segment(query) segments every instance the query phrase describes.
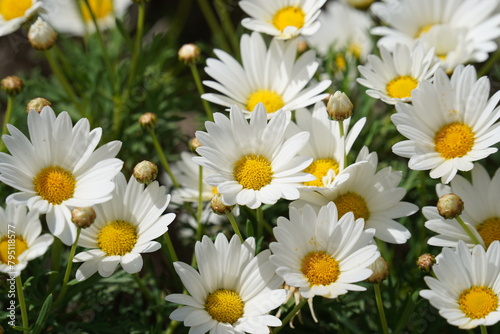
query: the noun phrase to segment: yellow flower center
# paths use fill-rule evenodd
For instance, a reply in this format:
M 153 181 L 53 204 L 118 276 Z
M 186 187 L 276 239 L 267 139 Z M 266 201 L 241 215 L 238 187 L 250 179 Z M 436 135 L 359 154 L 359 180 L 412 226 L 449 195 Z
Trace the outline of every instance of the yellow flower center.
M 292 6 L 288 6 L 283 8 L 276 12 L 272 20 L 273 25 L 280 31 L 283 31 L 286 27 L 290 26 L 294 26 L 298 29 L 302 28 L 305 22 L 305 14 L 301 8 Z
M 333 200 L 337 208 L 338 212 L 338 217 L 341 218 L 345 214 L 349 212 L 353 212 L 355 219 L 362 218 L 365 220 L 369 220 L 370 212 L 366 203 L 363 197 L 355 193 L 351 192 L 347 192 Z
M 434 25 L 435 24 L 428 24 L 424 26 L 421 29 L 420 28 L 416 34 L 415 38 L 417 38 L 421 37 L 421 35 L 429 31 Z
M 304 182 L 304 185 L 308 186 L 323 187 L 323 183 L 322 178 L 327 175 L 328 171 L 331 169 L 333 169 L 337 175 L 339 171 L 339 164 L 333 159 L 328 158 L 324 159 L 318 159 L 312 162 L 310 166 L 305 169 L 304 172 L 314 175 L 316 179 L 312 181 Z
M 457 122 L 455 123 L 451 123 L 442 127 L 436 134 L 434 138 L 435 148 L 436 152 L 440 153 L 443 158 L 447 159 L 451 159 L 464 156 L 472 149 L 475 140 L 473 131 L 469 126 L 463 123 Z
M 482 318 L 486 316 L 491 312 L 496 310 L 499 306 L 498 301 L 498 296 L 494 293 L 492 289 L 484 286 L 473 286 L 469 289 L 467 289 L 462 292 L 459 297 L 458 302 L 460 310 L 469 318 L 474 319 L 478 319 Z
M 343 53 L 340 52 L 336 54 L 335 59 L 335 64 L 338 70 L 342 72 L 346 71 L 347 65 L 346 59 Z
M 102 249 L 101 250 L 109 256 L 116 255 L 122 256 L 132 251 L 137 241 L 138 237 L 136 227 L 130 223 L 122 220 L 118 220 L 109 223 L 102 228 L 97 237 L 98 246 Z
M 351 55 L 357 59 L 359 60 L 361 56 L 362 50 L 362 45 L 358 43 L 354 42 L 350 42 L 346 50 L 346 53 Z
M 88 0 L 90 8 L 96 19 L 96 20 L 101 19 L 113 14 L 113 0 Z M 91 22 L 92 20 L 89 10 L 86 4 L 82 2 L 81 7 L 82 15 L 85 22 Z
M 0 0 L 0 14 L 6 22 L 7 21 L 16 18 L 24 16 L 26 11 L 33 6 L 33 0 Z
M 21 236 L 17 236 L 14 238 L 9 239 L 7 235 L 0 239 L 0 263 L 6 264 L 8 265 L 13 263 L 18 265 L 18 261 L 17 259 L 22 253 L 28 249 L 28 246 L 26 242 Z M 9 259 L 9 255 L 11 256 Z M 14 251 L 14 253 L 11 252 Z
M 496 217 L 492 217 L 487 219 L 479 225 L 477 226 L 477 230 L 480 235 L 485 243 L 487 249 L 491 243 L 496 240 L 500 240 L 500 218 Z
M 210 315 L 213 319 L 219 322 L 232 324 L 242 317 L 244 312 L 244 303 L 238 294 L 238 293 L 232 290 L 219 289 L 210 294 L 206 298 L 205 309 Z
M 52 204 L 57 205 L 68 199 L 73 197 L 76 185 L 76 180 L 72 173 L 58 166 L 52 165 L 41 170 L 33 180 L 35 192 L 45 200 Z
M 339 263 L 329 255 L 324 252 L 321 251 L 317 252 L 310 252 L 304 257 L 302 261 L 301 270 L 308 280 L 311 286 L 316 285 L 322 285 L 326 286 L 331 284 L 335 282 L 338 278 L 340 274 L 340 270 Z
M 260 155 L 252 155 L 243 156 L 243 157 L 235 163 L 233 175 L 236 181 L 238 181 L 244 188 L 249 189 L 258 190 L 271 183 L 273 176 L 272 166 L 268 159 Z
M 386 90 L 389 97 L 394 98 L 406 98 L 411 97 L 411 91 L 418 86 L 418 81 L 411 76 L 398 76 L 390 81 L 386 86 Z
M 267 113 L 273 113 L 277 111 L 282 108 L 285 104 L 281 96 L 274 91 L 264 90 L 259 90 L 249 95 L 246 108 L 250 111 L 253 111 L 256 105 L 260 102 L 264 104 Z

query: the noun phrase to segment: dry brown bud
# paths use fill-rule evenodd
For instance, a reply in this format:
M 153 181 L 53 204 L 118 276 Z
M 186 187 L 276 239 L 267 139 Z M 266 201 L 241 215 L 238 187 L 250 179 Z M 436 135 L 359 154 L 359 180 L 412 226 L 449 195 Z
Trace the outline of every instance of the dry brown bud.
M 47 50 L 51 48 L 55 43 L 57 39 L 57 34 L 53 28 L 49 24 L 39 17 L 34 24 L 32 24 L 28 32 L 28 38 L 30 43 L 34 49 L 39 50 Z
M 27 104 L 26 112 L 29 113 L 30 110 L 33 110 L 37 112 L 38 113 L 40 113 L 45 106 L 51 106 L 51 105 L 50 101 L 49 101 L 44 98 L 39 98 L 41 97 L 33 99 Z
M 153 129 L 156 127 L 158 119 L 156 114 L 149 112 L 140 116 L 139 121 L 140 126 L 144 129 Z
M 351 117 L 353 109 L 353 104 L 345 93 L 338 91 L 336 91 L 330 98 L 327 105 L 327 110 L 329 118 L 336 121 L 342 121 L 350 117 Z
M 21 92 L 22 91 L 24 87 L 24 83 L 19 77 L 15 76 L 8 76 L 1 80 L 0 85 L 1 89 L 5 91 L 7 94 L 12 96 L 17 94 Z
M 199 60 L 200 56 L 200 50 L 198 46 L 194 44 L 190 43 L 189 44 L 185 44 L 180 48 L 178 52 L 178 59 L 186 64 L 193 64 L 197 62 Z
M 191 152 L 195 153 L 197 148 L 199 148 L 201 145 L 199 141 L 195 136 L 194 138 L 190 139 L 189 144 L 189 148 Z
M 373 272 L 371 276 L 367 279 L 368 282 L 373 283 L 379 284 L 389 276 L 389 270 L 387 262 L 381 257 L 379 257 L 376 261 L 369 266 L 369 267 Z
M 72 217 L 71 219 L 74 224 L 79 227 L 83 228 L 87 228 L 93 224 L 96 218 L 96 214 L 93 208 L 91 207 L 75 207 L 71 212 Z
M 443 218 L 448 219 L 452 219 L 458 217 L 462 212 L 464 208 L 464 203 L 458 195 L 451 193 L 443 195 L 439 199 L 437 205 L 437 209 L 439 213 Z
M 431 271 L 433 266 L 436 262 L 435 256 L 432 255 L 428 253 L 421 255 L 416 262 L 418 267 L 422 272 L 426 272 L 427 273 Z
M 149 184 L 155 180 L 158 174 L 158 167 L 153 163 L 149 161 L 144 160 L 136 165 L 133 170 L 133 175 L 139 183 L 145 184 Z
M 233 208 L 233 206 L 229 206 L 223 203 L 222 198 L 222 194 L 218 193 L 212 197 L 211 202 L 211 207 L 214 213 L 215 213 L 219 215 L 223 215 L 231 212 Z

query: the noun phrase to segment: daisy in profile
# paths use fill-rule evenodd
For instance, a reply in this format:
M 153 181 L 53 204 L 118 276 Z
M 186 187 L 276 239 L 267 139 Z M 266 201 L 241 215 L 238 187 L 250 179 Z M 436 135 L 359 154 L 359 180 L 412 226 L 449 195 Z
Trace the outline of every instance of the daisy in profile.
M 181 279 L 189 295 L 181 294 L 172 294 L 165 297 L 167 301 L 183 305 L 169 315 L 172 320 L 183 321 L 185 326 L 190 327 L 190 333 L 269 333 L 269 327 L 276 327 L 281 325 L 281 321 L 268 313 L 278 307 L 285 301 L 287 293 L 284 289 L 278 289 L 284 281 L 275 274 L 276 267 L 269 261 L 270 251 L 266 250 L 255 256 L 255 238 L 248 238 L 242 243 L 235 234 L 229 242 L 223 234 L 218 234 L 214 243 L 206 236 L 195 244 L 195 253 L 198 265 L 198 271 L 183 262 L 175 262 L 174 267 Z
M 27 205 L 30 210 L 35 210 L 45 215 L 50 232 L 67 245 L 71 245 L 76 239 L 76 227 L 71 221 L 71 208 L 76 207 L 85 207 L 108 201 L 114 188 L 113 178 L 120 172 L 123 162 L 115 157 L 121 146 L 121 142 L 117 141 L 108 143 L 95 150 L 102 136 L 102 128 L 97 128 L 90 131 L 88 119 L 81 119 L 73 126 L 68 112 L 61 112 L 57 117 L 51 107 L 44 107 L 40 114 L 33 110 L 28 113 L 28 127 L 30 139 L 15 127 L 9 124 L 8 128 L 10 135 L 4 135 L 2 138 L 10 154 L 0 153 L 0 181 L 20 191 L 7 197 L 7 202 Z
M 287 39 L 295 37 L 299 35 L 306 36 L 314 34 L 318 29 L 320 24 L 317 19 L 320 13 L 320 9 L 327 0 L 296 0 L 292 1 L 286 0 L 277 0 L 270 2 L 266 0 L 240 0 L 239 5 L 244 12 L 250 16 L 250 18 L 244 18 L 241 23 L 247 29 L 267 34 L 282 39 Z
M 405 189 L 397 186 L 401 180 L 402 172 L 393 172 L 389 166 L 377 172 L 378 160 L 375 151 L 369 154 L 365 146 L 360 152 L 355 164 L 349 167 L 349 178 L 341 184 L 337 184 L 334 188 L 317 189 L 313 192 L 309 191 L 301 191 L 301 195 L 299 200 L 292 202 L 292 207 L 301 208 L 308 204 L 317 210 L 331 202 L 335 203 L 339 218 L 352 211 L 355 219 L 363 218 L 367 229 L 375 229 L 375 237 L 385 242 L 399 244 L 405 243 L 411 236 L 410 232 L 401 224 L 395 221 L 395 219 L 408 216 L 416 212 L 419 207 L 410 203 L 401 201 L 406 193 Z
M 459 196 L 464 202 L 464 209 L 460 216 L 464 222 L 466 222 L 476 237 L 485 247 L 489 247 L 493 241 L 500 240 L 500 208 L 496 200 L 500 194 L 500 169 L 496 171 L 494 177 L 490 178 L 485 168 L 481 165 L 476 163 L 472 171 L 472 183 L 458 174 L 452 181 L 449 186 L 438 185 L 437 192 L 439 197 L 449 193 L 453 193 Z M 474 243 L 460 225 L 455 219 L 445 219 L 439 215 L 436 207 L 424 207 L 422 211 L 424 215 L 428 220 L 424 225 L 429 229 L 439 234 L 430 238 L 427 244 L 443 247 L 456 247 L 459 240 L 463 240 L 468 247 L 473 248 Z
M 442 183 L 447 184 L 452 180 L 458 171 L 470 171 L 473 167 L 473 162 L 485 158 L 498 150 L 493 145 L 500 141 L 500 134 L 498 130 L 498 124 L 494 124 L 500 117 L 500 107 L 496 107 L 500 98 L 500 91 L 489 98 L 490 84 L 487 77 L 477 78 L 476 72 L 473 66 L 458 66 L 450 79 L 443 70 L 438 69 L 434 77 L 434 82 L 422 81 L 419 86 L 412 94 L 412 105 L 400 103 L 396 105 L 397 114 L 393 114 L 391 118 L 397 129 L 402 135 L 409 139 L 395 144 L 392 148 L 393 152 L 400 156 L 409 158 L 409 168 L 416 170 L 430 170 L 430 178 L 441 178 Z
M 80 281 L 85 280 L 97 272 L 104 277 L 110 276 L 115 270 L 119 263 L 126 272 L 131 274 L 139 272 L 143 265 L 141 253 L 154 252 L 160 248 L 161 244 L 153 240 L 167 232 L 168 226 L 175 218 L 174 213 L 164 214 L 171 198 L 166 192 L 166 188 L 159 185 L 156 180 L 146 187 L 140 183 L 132 176 L 128 183 L 121 172 L 116 178 L 116 187 L 113 193 L 113 197 L 110 201 L 94 206 L 97 218 L 91 226 L 82 230 L 77 245 L 90 249 L 75 255 L 73 262 L 84 262 L 78 269 L 76 273 L 76 279 Z
M 203 81 L 205 85 L 218 91 L 223 94 L 208 93 L 201 95 L 205 100 L 228 107 L 236 105 L 249 117 L 258 103 L 263 103 L 270 118 L 278 109 L 293 110 L 311 105 L 327 97 L 329 94 L 323 93 L 331 84 L 331 80 L 325 80 L 306 88 L 314 75 L 319 65 L 315 58 L 315 52 L 311 50 L 306 52 L 296 59 L 297 51 L 297 39 L 289 42 L 273 39 L 268 50 L 261 35 L 257 33 L 241 36 L 241 45 L 242 65 L 229 55 L 221 50 L 213 50 L 220 60 L 211 58 L 207 60 L 206 73 L 217 81 Z
M 365 288 L 351 283 L 363 281 L 371 275 L 372 271 L 368 268 L 380 255 L 373 240 L 374 229 L 364 229 L 364 223 L 362 219 L 355 220 L 352 213 L 347 214 L 338 220 L 338 213 L 334 202 L 320 208 L 318 214 L 311 206 L 307 205 L 300 211 L 290 207 L 290 219 L 279 217 L 273 232 L 277 242 L 270 243 L 270 248 L 273 254 L 270 260 L 277 266 L 276 273 L 282 277 L 289 286 L 298 287 L 303 298 L 311 298 L 317 295 L 329 298 L 335 298 L 350 291 L 365 291 Z
M 208 176 L 205 181 L 209 184 L 216 187 L 226 205 L 240 204 L 253 209 L 258 208 L 262 204 L 274 204 L 281 198 L 292 200 L 299 198 L 298 188 L 303 182 L 312 181 L 315 177 L 302 171 L 313 161 L 310 157 L 296 156 L 308 140 L 309 134 L 303 131 L 286 140 L 284 134 L 291 117 L 290 112 L 280 111 L 268 122 L 263 104 L 259 104 L 251 114 L 250 123 L 246 120 L 241 110 L 234 105 L 231 109 L 229 118 L 220 113 L 214 115 L 215 122 L 205 122 L 207 132 L 197 131 L 196 136 L 201 144 L 197 151 L 200 156 L 192 159 L 197 163 L 216 172 Z
M 432 77 L 439 65 L 434 59 L 434 50 L 424 48 L 422 44 L 417 44 L 411 50 L 406 45 L 398 44 L 393 53 L 389 52 L 385 47 L 381 46 L 380 49 L 381 58 L 375 55 L 369 55 L 367 63 L 363 66 L 358 66 L 359 71 L 363 77 L 356 79 L 359 83 L 368 88 L 366 94 L 374 98 L 379 99 L 388 104 L 395 104 L 398 102 L 411 102 L 411 92 L 416 88 L 422 80 L 427 80 Z
M 486 252 L 481 245 L 476 245 L 471 251 L 461 240 L 455 250 L 444 248 L 433 268 L 436 278 L 426 276 L 424 279 L 430 289 L 420 291 L 420 296 L 428 300 L 451 325 L 464 329 L 470 329 L 480 326 L 492 326 L 500 320 L 500 266 L 498 260 L 500 256 L 500 242 L 494 241 Z
M 56 30 L 61 33 L 65 33 L 77 36 L 82 36 L 86 34 L 95 32 L 95 26 L 92 20 L 91 11 L 95 17 L 100 30 L 108 29 L 115 26 L 116 19 L 124 16 L 128 7 L 132 4 L 132 0 L 88 0 L 90 7 L 90 11 L 84 1 L 68 1 L 46 0 L 48 8 L 52 9 L 42 16 Z
M 0 36 L 4 36 L 14 32 L 20 28 L 22 24 L 28 21 L 31 17 L 35 16 L 42 6 L 42 0 L 2 0 L 0 3 Z
M 4 211 L 0 206 L 0 272 L 6 273 L 17 276 L 25 269 L 29 261 L 41 256 L 45 253 L 53 241 L 53 236 L 49 234 L 45 234 L 41 235 L 42 229 L 39 217 L 39 213 L 35 210 L 27 212 L 26 206 L 20 205 L 16 205 L 9 203 Z M 11 254 L 13 249 L 16 254 Z

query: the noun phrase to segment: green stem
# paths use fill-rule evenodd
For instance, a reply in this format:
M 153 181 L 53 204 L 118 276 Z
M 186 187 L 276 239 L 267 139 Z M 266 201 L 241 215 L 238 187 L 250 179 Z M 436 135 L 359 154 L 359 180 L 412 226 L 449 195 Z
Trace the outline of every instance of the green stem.
M 56 283 L 59 276 L 60 264 L 61 260 L 62 248 L 62 243 L 60 239 L 55 237 L 51 248 L 51 271 L 56 272 L 57 272 L 57 276 L 56 274 L 52 274 L 49 278 L 49 289 L 51 292 L 54 288 Z
M 168 233 L 168 232 L 164 234 L 164 239 L 168 252 L 169 255 L 172 262 L 177 262 L 178 260 L 178 258 L 174 248 L 170 237 Z
M 139 273 L 137 273 L 131 276 L 135 277 L 134 278 L 140 290 L 147 300 L 151 302 L 153 299 L 150 294 L 144 283 L 139 275 Z
M 461 218 L 462 217 L 459 216 L 455 217 L 455 218 L 458 223 L 459 223 L 462 228 L 467 234 L 471 240 L 475 245 L 481 244 L 480 242 Z
M 297 312 L 307 303 L 307 299 L 305 298 L 303 298 L 287 315 L 283 320 L 281 326 L 276 328 L 271 332 L 274 334 L 275 334 L 282 330 L 286 324 L 290 321 Z
M 194 80 L 200 97 L 205 93 L 196 64 L 189 64 L 192 74 Z M 206 116 L 209 121 L 213 121 L 213 114 L 210 107 L 209 103 L 205 99 L 201 99 L 204 108 L 206 113 Z
M 76 251 L 77 245 L 81 231 L 81 227 L 77 227 L 77 233 L 75 241 L 72 246 L 69 255 L 65 273 L 61 290 L 59 295 L 55 303 L 55 305 L 57 305 L 61 303 L 66 292 L 72 268 L 73 263 L 73 259 Z
M 481 334 L 487 334 L 487 327 L 483 325 L 480 325 Z
M 212 9 L 209 4 L 207 0 L 197 0 L 200 8 L 207 22 L 212 33 L 221 45 L 221 48 L 229 52 L 231 48 L 225 38 L 222 30 Z
M 345 141 L 346 141 L 343 121 L 338 121 L 340 136 L 342 138 L 344 138 L 343 150 L 344 160 L 344 167 L 345 169 L 348 165 L 347 158 L 346 145 Z
M 478 72 L 478 77 L 484 76 L 485 75 L 490 71 L 493 66 L 500 58 L 500 47 L 493 55 L 489 57 L 488 61 L 484 64 Z
M 138 13 L 137 28 L 134 46 L 132 55 L 131 60 L 131 65 L 127 82 L 127 87 L 125 95 L 128 97 L 135 75 L 137 68 L 138 61 L 141 51 L 141 46 L 144 28 L 145 14 L 145 9 L 146 7 L 144 2 L 138 3 Z
M 264 220 L 262 207 L 261 206 L 256 209 L 257 228 L 257 240 L 264 235 L 263 234 Z
M 245 242 L 244 241 L 244 239 L 239 228 L 234 216 L 231 212 L 229 212 L 225 214 L 228 218 L 235 233 L 239 236 L 241 243 Z
M 376 283 L 372 286 L 374 286 L 376 301 L 377 306 L 383 333 L 388 334 L 389 332 L 383 304 L 382 296 L 380 288 L 380 284 Z
M 179 184 L 172 172 L 169 164 L 158 140 L 155 131 L 152 129 L 149 130 L 149 132 L 153 141 L 153 144 L 159 157 L 161 163 L 163 167 L 171 179 L 175 188 L 179 188 Z
M 2 137 L 4 136 L 3 135 L 7 134 L 7 125 L 10 121 L 10 119 L 12 114 L 14 101 L 14 97 L 12 95 L 8 95 L 7 102 L 7 108 L 6 110 L 2 128 Z M 2 139 L 0 143 L 0 151 L 4 151 L 5 147 L 5 145 L 3 139 Z
M 199 168 L 198 183 L 198 189 L 199 193 L 198 195 L 197 212 L 196 219 L 198 223 L 198 225 L 201 225 L 201 220 L 203 209 L 203 168 L 200 164 Z M 199 240 L 197 234 L 197 239 L 195 240 Z
M 21 275 L 16 276 L 16 288 L 20 307 L 22 319 L 22 322 L 23 328 L 29 328 L 29 324 L 27 310 L 24 295 L 23 286 L 22 282 Z M 28 330 L 26 330 L 22 332 L 25 334 L 28 334 Z
M 171 320 L 167 329 L 165 332 L 165 334 L 173 334 L 175 330 L 178 326 L 180 323 L 179 321 Z
M 168 35 L 167 37 L 169 45 L 173 45 L 178 44 L 177 41 L 180 33 L 184 31 L 185 26 L 189 21 L 189 16 L 192 11 L 192 0 L 178 1 L 178 7 L 174 16 L 173 16 Z
M 239 55 L 239 41 L 236 35 L 235 30 L 231 22 L 231 18 L 229 14 L 226 6 L 223 1 L 219 0 L 215 0 L 215 4 L 219 18 L 226 36 L 231 44 L 233 50 L 237 56 L 238 59 Z

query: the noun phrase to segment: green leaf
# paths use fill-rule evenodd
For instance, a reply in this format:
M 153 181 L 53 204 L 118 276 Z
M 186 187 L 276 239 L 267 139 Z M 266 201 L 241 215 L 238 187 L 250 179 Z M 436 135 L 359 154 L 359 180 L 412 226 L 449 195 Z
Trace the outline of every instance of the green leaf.
M 48 317 L 49 313 L 51 309 L 53 299 L 52 294 L 49 294 L 46 299 L 41 309 L 38 317 L 36 321 L 32 332 L 33 334 L 37 334 L 41 332 L 41 330 L 45 327 L 45 323 Z
M 246 225 L 246 230 L 245 228 L 246 233 L 246 237 L 254 236 L 254 230 L 252 222 L 249 220 L 247 220 Z

